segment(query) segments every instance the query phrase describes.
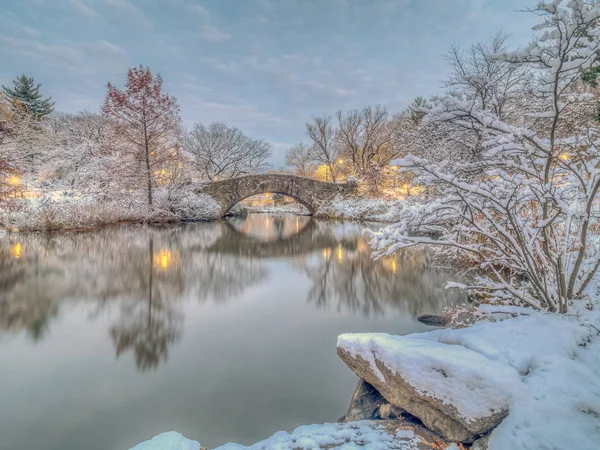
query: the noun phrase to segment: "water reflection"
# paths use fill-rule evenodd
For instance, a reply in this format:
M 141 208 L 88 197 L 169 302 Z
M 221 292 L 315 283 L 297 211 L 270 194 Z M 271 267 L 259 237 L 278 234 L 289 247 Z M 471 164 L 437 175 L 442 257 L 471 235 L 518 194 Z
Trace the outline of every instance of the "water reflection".
M 243 291 L 267 279 L 270 272 L 264 261 L 285 257 L 291 267 L 303 273 L 310 282 L 306 301 L 319 308 L 330 308 L 364 315 L 383 314 L 391 308 L 414 316 L 422 310 L 439 310 L 441 305 L 460 298 L 449 299 L 443 287 L 447 274 L 429 268 L 424 252 L 407 252 L 375 262 L 371 258 L 371 250 L 361 234 L 364 225 L 315 220 L 309 217 L 251 215 L 245 219 L 238 218 L 214 224 L 190 224 L 162 229 L 135 227 L 107 228 L 94 233 L 77 233 L 50 235 L 7 235 L 0 242 L 0 331 L 16 333 L 24 329 L 35 342 L 44 338 L 63 304 L 76 301 L 92 303 L 96 309 L 119 308 L 118 320 L 109 330 L 118 357 L 131 350 L 138 368 L 142 371 L 154 369 L 167 358 L 170 347 L 180 338 L 183 328 L 182 300 L 189 298 L 202 302 L 212 299 L 218 303 L 241 295 Z
M 375 262 L 361 230 L 370 225 L 316 220 L 309 217 L 252 215 L 244 219 L 156 228 L 132 226 L 106 228 L 92 233 L 41 234 L 6 234 L 0 238 L 0 362 L 0 434 L 11 448 L 84 449 L 125 448 L 163 430 L 177 429 L 212 447 L 230 440 L 249 444 L 280 430 L 306 423 L 330 421 L 344 412 L 355 378 L 335 357 L 335 338 L 342 332 L 378 331 L 404 334 L 422 329 L 415 319 L 416 314 L 439 312 L 445 305 L 462 299 L 443 289 L 449 274 L 431 267 L 424 252 L 406 252 Z M 93 440 L 89 436 L 100 428 L 112 430 Z M 39 418 L 28 407 L 33 403 L 40 412 Z M 102 409 L 105 402 L 114 399 L 114 405 Z M 58 407 L 64 416 L 48 413 Z M 130 396 L 144 386 L 139 398 Z M 86 426 L 73 431 L 74 422 Z M 158 414 L 164 404 L 168 415 Z M 33 396 L 24 400 L 19 391 Z

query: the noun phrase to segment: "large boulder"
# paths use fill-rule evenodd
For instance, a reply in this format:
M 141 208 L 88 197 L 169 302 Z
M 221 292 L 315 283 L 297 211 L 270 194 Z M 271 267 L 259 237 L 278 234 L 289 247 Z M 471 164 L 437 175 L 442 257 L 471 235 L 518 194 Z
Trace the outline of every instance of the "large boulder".
M 376 334 L 345 334 L 338 338 L 337 353 L 356 374 L 374 387 L 391 404 L 419 418 L 425 426 L 449 441 L 470 443 L 496 426 L 507 416 L 510 399 L 522 384 L 521 378 L 515 369 L 501 362 L 491 360 L 481 354 L 458 345 L 448 345 L 432 340 Z

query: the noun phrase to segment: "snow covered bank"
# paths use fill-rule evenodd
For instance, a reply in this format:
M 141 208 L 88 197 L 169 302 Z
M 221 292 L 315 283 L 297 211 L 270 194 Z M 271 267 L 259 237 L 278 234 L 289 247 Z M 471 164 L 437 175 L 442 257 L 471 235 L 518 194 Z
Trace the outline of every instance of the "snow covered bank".
M 600 305 L 596 304 L 594 311 L 587 310 L 585 302 L 580 302 L 565 316 L 540 313 L 522 309 L 519 317 L 497 322 L 480 322 L 468 328 L 439 330 L 401 337 L 381 334 L 347 334 L 339 337 L 338 351 L 346 361 L 348 356 L 365 361 L 370 367 L 370 374 L 363 369 L 359 374 L 375 385 L 389 402 L 404 409 L 422 419 L 425 425 L 431 425 L 429 416 L 420 417 L 422 410 L 397 398 L 405 392 L 389 389 L 393 377 L 410 387 L 421 396 L 418 401 L 437 406 L 440 412 L 458 421 L 477 436 L 481 434 L 473 427 L 481 418 L 493 415 L 504 408 L 508 408 L 508 415 L 492 432 L 489 444 L 489 450 L 520 449 L 552 449 L 575 448 L 580 450 L 597 449 L 600 441 L 600 330 Z
M 358 370 L 358 375 L 377 387 L 385 402 L 378 410 L 394 405 L 401 414 L 386 420 L 367 420 L 342 423 L 302 426 L 291 432 L 279 432 L 265 440 L 249 446 L 229 443 L 214 450 L 271 450 L 356 449 L 360 448 L 413 450 L 465 448 L 440 435 L 448 431 L 448 418 L 453 431 L 467 429 L 466 442 L 475 442 L 473 448 L 484 449 L 483 440 L 488 440 L 488 450 L 518 450 L 561 449 L 596 450 L 600 440 L 600 301 L 592 304 L 582 301 L 572 306 L 568 315 L 547 314 L 511 306 L 507 312 L 520 314 L 513 318 L 508 314 L 492 315 L 504 319 L 494 322 L 486 320 L 463 329 L 443 329 L 405 336 L 394 336 L 383 334 L 344 334 L 339 337 L 338 350 L 346 361 L 349 356 L 364 360 L 368 369 Z M 136 446 L 133 450 L 199 450 L 199 444 L 171 433 Z M 404 417 L 405 413 L 418 417 L 430 431 Z M 408 388 L 414 392 L 410 402 L 402 402 Z
M 320 208 L 316 215 L 320 217 L 353 220 L 364 220 L 382 222 L 392 222 L 397 220 L 405 202 L 397 199 L 393 200 L 389 200 L 357 197 L 350 199 L 339 199 L 326 206 Z
M 151 223 L 170 222 L 178 222 L 182 220 L 212 220 L 219 217 L 220 207 L 213 199 L 206 195 L 183 191 L 176 193 L 157 190 L 152 208 L 146 204 L 146 199 L 135 195 L 123 196 L 112 198 L 96 195 L 78 195 L 59 192 L 32 199 L 18 199 L 10 208 L 0 209 L 0 224 L 9 230 L 36 231 L 86 229 L 119 222 L 147 222 Z
M 383 450 L 418 450 L 419 440 L 411 430 L 395 430 L 391 432 L 380 425 L 370 421 L 361 421 L 344 424 L 329 424 L 302 426 L 290 433 L 282 431 L 277 433 L 265 440 L 250 446 L 244 446 L 232 443 L 219 447 L 215 450 L 303 450 L 328 449 L 355 449 L 359 448 Z
M 411 430 L 386 427 L 371 421 L 361 421 L 344 424 L 330 424 L 302 426 L 290 433 L 282 431 L 275 434 L 269 438 L 250 446 L 245 446 L 233 443 L 228 443 L 214 450 L 305 450 L 328 449 L 350 449 L 361 448 L 383 450 L 418 450 L 425 447 L 419 447 L 420 440 Z M 146 442 L 140 444 L 129 450 L 200 450 L 200 443 L 192 441 L 175 432 L 161 434 Z
M 281 214 L 311 215 L 308 209 L 301 205 L 296 203 L 277 206 L 245 206 L 246 210 L 251 213 Z

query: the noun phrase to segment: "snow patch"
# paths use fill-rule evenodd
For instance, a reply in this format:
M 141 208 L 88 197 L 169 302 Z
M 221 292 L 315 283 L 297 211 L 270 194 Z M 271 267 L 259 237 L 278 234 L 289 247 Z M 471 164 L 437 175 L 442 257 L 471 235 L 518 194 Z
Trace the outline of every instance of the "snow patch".
M 387 433 L 381 426 L 369 421 L 360 421 L 343 424 L 329 424 L 302 426 L 290 433 L 282 431 L 277 433 L 265 440 L 250 446 L 244 446 L 232 443 L 219 447 L 215 450 L 314 450 L 321 448 L 348 450 L 362 448 L 376 450 L 418 450 L 419 439 L 410 430 L 400 430 L 394 435 Z
M 144 442 L 137 445 L 129 450 L 200 450 L 200 446 L 199 442 L 187 439 L 184 436 L 177 432 L 167 432 L 156 436 L 150 440 Z

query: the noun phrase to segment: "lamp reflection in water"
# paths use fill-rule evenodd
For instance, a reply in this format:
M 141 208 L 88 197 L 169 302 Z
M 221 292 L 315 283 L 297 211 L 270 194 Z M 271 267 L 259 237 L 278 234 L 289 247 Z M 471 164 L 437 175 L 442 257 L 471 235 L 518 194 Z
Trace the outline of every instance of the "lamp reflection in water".
M 21 243 L 18 243 L 14 245 L 12 249 L 12 253 L 15 258 L 15 259 L 19 259 L 22 253 L 22 247 Z
M 160 268 L 165 272 L 169 267 L 173 265 L 174 259 L 175 259 L 173 253 L 169 250 L 161 250 L 161 251 L 154 253 L 153 262 L 153 266 Z

